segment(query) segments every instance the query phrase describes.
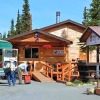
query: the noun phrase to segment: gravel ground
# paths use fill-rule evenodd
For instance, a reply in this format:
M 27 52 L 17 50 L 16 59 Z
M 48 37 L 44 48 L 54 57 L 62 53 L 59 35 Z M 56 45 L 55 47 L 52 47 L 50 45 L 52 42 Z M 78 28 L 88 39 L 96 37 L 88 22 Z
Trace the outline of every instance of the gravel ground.
M 6 80 L 0 80 L 0 100 L 33 100 L 31 99 L 36 100 L 81 100 L 79 99 L 84 100 L 100 100 L 100 96 L 96 95 L 86 95 L 85 92 L 86 89 L 92 87 L 96 87 L 92 85 L 85 85 L 78 87 L 73 87 L 64 85 L 66 84 L 60 83 L 42 83 L 34 81 L 31 82 L 31 84 L 25 84 L 21 85 L 17 84 L 18 82 L 16 84 L 16 86 L 13 86 L 9 87 Z

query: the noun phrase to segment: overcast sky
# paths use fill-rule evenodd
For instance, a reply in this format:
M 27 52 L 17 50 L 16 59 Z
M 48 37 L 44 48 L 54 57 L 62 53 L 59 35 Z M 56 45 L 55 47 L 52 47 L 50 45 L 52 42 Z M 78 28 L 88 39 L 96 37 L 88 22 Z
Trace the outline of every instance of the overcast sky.
M 79 23 L 82 23 L 83 19 L 83 15 L 84 7 L 90 8 L 90 2 L 91 4 L 92 0 L 29 0 L 30 10 L 31 15 L 32 13 L 32 27 L 33 29 L 38 28 L 40 28 L 51 25 L 56 23 L 56 12 L 59 11 L 60 11 L 61 15 L 60 16 L 60 21 L 64 21 L 68 19 L 72 20 Z M 4 32 L 8 33 L 8 30 L 10 30 L 11 24 L 11 20 L 14 19 L 14 23 L 16 24 L 17 14 L 19 8 L 20 14 L 22 14 L 22 12 L 24 1 L 22 0 L 0 0 L 0 31 L 3 35 Z

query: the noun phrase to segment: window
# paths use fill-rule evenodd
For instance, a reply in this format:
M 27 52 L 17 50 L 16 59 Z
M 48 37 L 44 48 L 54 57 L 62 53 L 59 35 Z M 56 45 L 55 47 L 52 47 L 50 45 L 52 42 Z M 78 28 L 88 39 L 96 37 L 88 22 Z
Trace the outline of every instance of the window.
M 25 50 L 25 58 L 39 58 L 38 52 L 39 52 L 38 48 L 28 48 L 26 49 Z
M 4 57 L 17 57 L 17 51 L 15 50 L 4 50 Z

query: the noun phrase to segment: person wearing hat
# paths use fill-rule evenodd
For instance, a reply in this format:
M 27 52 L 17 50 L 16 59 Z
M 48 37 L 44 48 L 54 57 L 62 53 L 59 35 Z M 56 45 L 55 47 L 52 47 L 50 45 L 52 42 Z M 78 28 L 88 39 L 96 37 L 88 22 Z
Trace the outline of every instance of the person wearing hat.
M 11 81 L 14 87 L 16 82 L 15 72 L 14 72 L 16 68 L 13 61 L 11 61 L 7 63 L 5 67 L 6 69 L 9 68 L 9 72 L 6 73 L 9 86 L 11 86 Z

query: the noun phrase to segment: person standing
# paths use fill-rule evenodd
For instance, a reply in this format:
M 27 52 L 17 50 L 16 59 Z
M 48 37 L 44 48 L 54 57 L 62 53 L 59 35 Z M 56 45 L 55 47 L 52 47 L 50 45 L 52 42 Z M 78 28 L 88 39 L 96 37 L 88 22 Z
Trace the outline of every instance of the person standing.
M 11 63 L 8 63 L 6 66 L 6 68 L 10 68 L 11 70 L 11 72 L 7 74 L 7 78 L 9 86 L 11 86 L 11 80 L 14 87 L 16 82 L 15 72 L 14 72 L 16 68 L 14 65 L 14 64 L 11 60 Z
M 27 70 L 28 62 L 24 62 L 24 63 L 19 64 L 16 70 L 17 70 L 18 74 L 19 84 L 22 84 L 22 72 L 26 74 L 27 74 Z

